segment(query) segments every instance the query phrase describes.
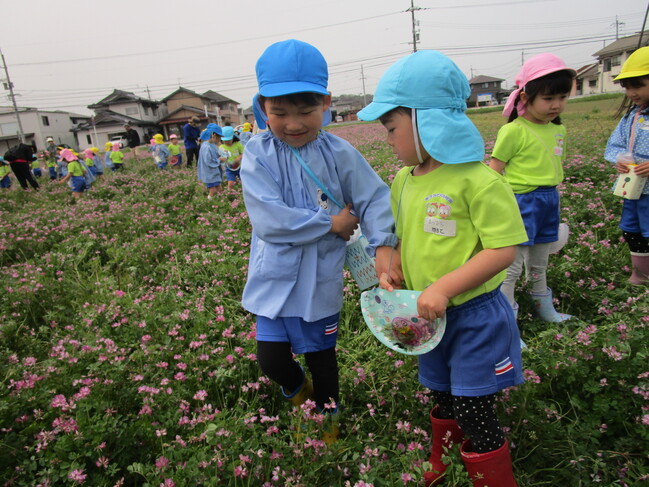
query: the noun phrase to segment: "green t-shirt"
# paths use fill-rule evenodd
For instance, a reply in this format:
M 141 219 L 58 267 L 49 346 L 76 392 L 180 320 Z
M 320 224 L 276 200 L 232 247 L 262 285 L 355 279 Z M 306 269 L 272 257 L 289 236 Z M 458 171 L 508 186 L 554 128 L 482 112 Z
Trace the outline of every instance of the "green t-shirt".
M 72 176 L 83 176 L 84 172 L 83 168 L 79 162 L 77 161 L 72 161 L 70 162 L 69 162 L 67 167 L 68 171 L 68 173 Z
M 123 162 L 124 156 L 122 152 L 120 151 L 112 151 L 110 154 L 110 158 L 114 165 L 115 164 L 122 164 Z
M 31 164 L 32 169 L 35 169 L 40 168 L 40 162 L 37 160 L 33 160 Z
M 169 151 L 172 156 L 176 156 L 181 153 L 181 148 L 179 144 L 173 144 L 169 143 L 168 146 Z
M 9 166 L 2 163 L 0 163 L 0 179 L 1 179 L 8 175 L 10 171 L 10 167 Z
M 456 269 L 485 248 L 498 248 L 517 245 L 528 239 L 513 192 L 502 176 L 479 161 L 460 164 L 445 164 L 427 174 L 420 176 L 411 175 L 412 167 L 403 168 L 396 176 L 391 187 L 391 200 L 397 226 L 397 235 L 401 242 L 401 260 L 407 287 L 413 290 L 422 290 L 443 276 Z M 451 299 L 449 305 L 455 306 L 497 288 L 504 279 L 507 271 L 503 271 L 479 286 Z
M 493 157 L 506 163 L 504 175 L 515 193 L 520 194 L 531 192 L 540 186 L 556 186 L 562 181 L 564 176 L 562 164 L 565 158 L 566 150 L 565 142 L 566 132 L 565 126 L 551 123 L 545 124 L 537 124 L 520 117 L 512 122 L 505 125 L 500 128 L 492 154 Z
M 94 162 L 95 161 L 91 158 L 85 158 L 85 162 L 86 166 L 90 167 L 95 165 Z
M 238 157 L 243 154 L 244 150 L 244 146 L 239 142 L 233 142 L 233 145 L 221 144 L 219 147 L 221 150 L 229 152 L 230 156 L 226 162 L 229 169 L 234 170 L 239 170 L 241 165 L 241 160 L 236 167 L 232 167 L 233 161 Z

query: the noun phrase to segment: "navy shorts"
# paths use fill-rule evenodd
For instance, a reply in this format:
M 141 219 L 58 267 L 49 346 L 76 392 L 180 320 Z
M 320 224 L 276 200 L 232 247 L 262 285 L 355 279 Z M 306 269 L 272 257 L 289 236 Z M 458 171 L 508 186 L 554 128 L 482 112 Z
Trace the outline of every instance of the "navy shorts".
M 548 243 L 558 241 L 558 232 L 560 219 L 559 195 L 555 186 L 545 186 L 528 193 L 515 195 L 526 230 L 529 241 L 519 245 L 530 246 L 541 243 Z
M 240 181 L 240 171 L 238 170 L 232 170 L 227 167 L 226 168 L 226 177 L 227 181 L 236 181 L 238 178 Z
M 218 182 L 205 183 L 206 188 L 208 189 L 213 187 L 217 187 L 220 186 L 221 182 L 220 181 Z
M 314 322 L 309 322 L 297 317 L 280 317 L 273 319 L 261 316 L 257 316 L 257 324 L 256 337 L 257 341 L 280 342 L 290 342 L 293 353 L 298 354 L 321 351 L 335 347 L 338 333 L 339 313 Z
M 523 383 L 520 337 L 513 309 L 499 288 L 457 306 L 448 308 L 446 312 L 446 330 L 439 345 L 431 351 L 419 356 L 419 380 L 422 385 L 434 391 L 449 392 L 455 396 L 468 396 L 473 397 L 493 394 L 507 387 Z
M 637 200 L 632 200 L 624 199 L 621 219 L 619 228 L 624 231 L 634 233 L 640 233 L 644 237 L 649 237 L 649 195 L 644 194 Z
M 86 188 L 86 184 L 85 180 L 83 176 L 72 176 L 70 180 L 71 184 L 71 188 L 73 192 L 79 193 L 83 192 Z

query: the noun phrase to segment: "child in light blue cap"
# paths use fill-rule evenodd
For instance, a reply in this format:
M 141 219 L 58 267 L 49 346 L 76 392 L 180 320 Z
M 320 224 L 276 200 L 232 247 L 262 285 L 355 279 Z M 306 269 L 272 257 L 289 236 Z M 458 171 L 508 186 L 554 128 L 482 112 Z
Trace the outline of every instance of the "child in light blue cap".
M 254 99 L 256 121 L 260 128 L 270 128 L 247 142 L 241 167 L 241 177 L 245 204 L 253 227 L 249 268 L 242 303 L 245 309 L 257 315 L 258 360 L 263 373 L 281 386 L 283 393 L 296 407 L 311 398 L 326 418 L 321 437 L 328 445 L 337 439 L 339 390 L 338 369 L 335 349 L 343 297 L 343 267 L 346 243 L 359 223 L 370 244 L 370 253 L 376 251 L 377 274 L 387 272 L 390 252 L 396 243 L 389 198 L 389 189 L 358 151 L 347 142 L 320 129 L 330 121 L 329 106 L 332 98 L 327 89 L 328 71 L 325 59 L 315 47 L 297 40 L 289 40 L 270 45 L 256 63 L 259 92 Z M 304 354 L 312 380 L 293 358 L 293 354 Z
M 221 184 L 222 180 L 221 164 L 225 159 L 218 149 L 221 140 L 222 128 L 211 122 L 200 135 L 201 141 L 197 163 L 197 173 L 198 179 L 204 183 L 208 192 L 208 200 L 212 200 L 216 194 L 222 192 Z
M 430 413 L 432 427 L 431 470 L 423 475 L 427 486 L 439 484 L 447 467 L 442 460 L 444 449 L 469 437 L 461 446 L 462 458 L 475 486 L 515 487 L 509 448 L 494 409 L 496 393 L 500 390 L 523 382 L 519 333 L 513 312 L 500 288 L 506 269 L 514 260 L 517 245 L 528 239 L 513 194 L 505 179 L 482 163 L 484 148 L 480 133 L 464 113 L 470 90 L 466 77 L 450 59 L 437 51 L 419 51 L 396 62 L 380 79 L 372 103 L 357 114 L 362 121 L 380 119 L 388 132 L 387 142 L 405 166 L 396 176 L 392 184 L 392 204 L 399 243 L 397 248 L 407 288 L 422 291 L 417 304 L 419 316 L 431 320 L 446 315 L 446 332 L 439 345 L 430 352 L 419 356 L 419 381 L 432 391 L 437 405 Z M 386 275 L 381 276 L 380 286 L 391 291 L 397 287 Z

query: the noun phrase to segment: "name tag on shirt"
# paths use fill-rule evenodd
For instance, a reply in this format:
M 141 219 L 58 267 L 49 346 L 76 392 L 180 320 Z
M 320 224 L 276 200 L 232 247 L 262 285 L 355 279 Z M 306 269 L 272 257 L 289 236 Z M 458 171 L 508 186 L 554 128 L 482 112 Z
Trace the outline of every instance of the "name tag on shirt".
M 555 146 L 554 151 L 555 156 L 562 156 L 563 154 L 563 147 L 561 146 Z
M 446 237 L 456 237 L 456 220 L 444 220 L 436 218 L 430 217 L 426 217 L 424 224 L 424 231 L 438 235 Z

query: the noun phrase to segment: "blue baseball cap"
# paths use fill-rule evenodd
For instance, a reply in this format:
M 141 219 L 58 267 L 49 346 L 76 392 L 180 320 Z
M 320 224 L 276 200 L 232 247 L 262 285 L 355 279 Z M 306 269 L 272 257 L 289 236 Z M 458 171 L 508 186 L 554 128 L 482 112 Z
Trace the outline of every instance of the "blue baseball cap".
M 234 135 L 234 128 L 230 126 L 224 126 L 222 130 L 221 139 L 224 141 L 228 141 L 233 139 Z
M 303 92 L 310 92 L 328 95 L 327 87 L 328 79 L 328 69 L 326 61 L 318 49 L 311 45 L 302 41 L 292 39 L 271 44 L 259 58 L 255 66 L 260 94 L 265 97 L 274 97 Z
M 211 123 L 206 126 L 206 129 L 201 132 L 200 137 L 201 140 L 205 141 L 210 139 L 213 133 L 217 134 L 217 135 L 221 136 L 223 132 L 222 131 L 221 127 L 214 123 Z
M 437 161 L 447 164 L 456 164 L 475 161 L 482 161 L 484 157 L 484 142 L 478 130 L 466 115 L 466 100 L 470 94 L 470 87 L 466 77 L 450 58 L 437 51 L 429 50 L 421 50 L 399 60 L 390 67 L 380 79 L 372 102 L 357 114 L 359 119 L 367 121 L 375 120 L 397 107 L 406 107 L 414 110 L 420 139 L 427 153 Z

